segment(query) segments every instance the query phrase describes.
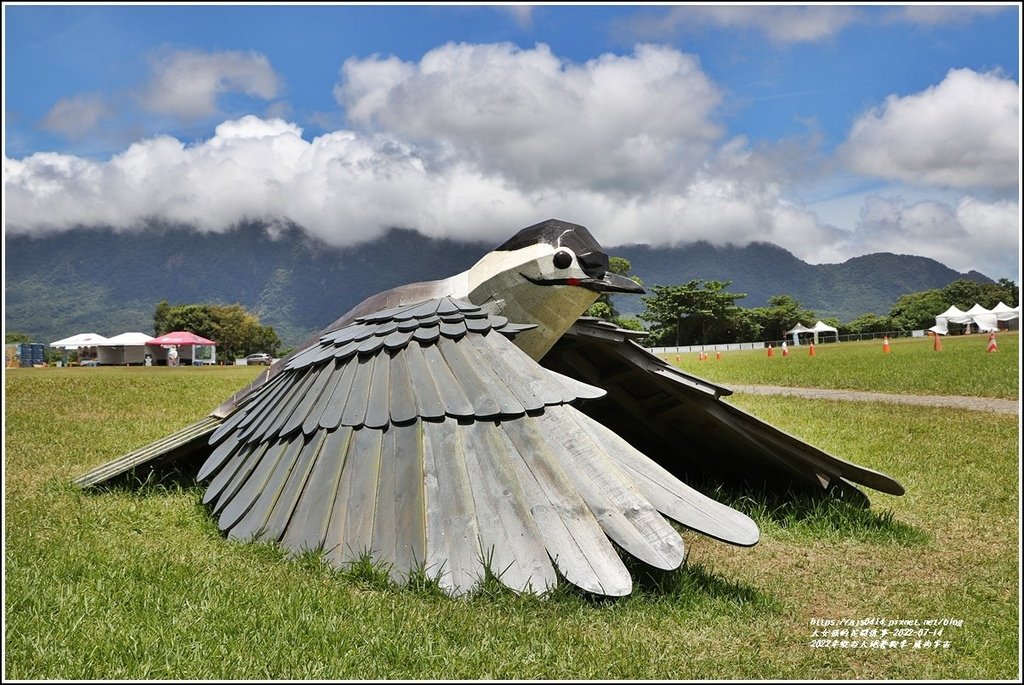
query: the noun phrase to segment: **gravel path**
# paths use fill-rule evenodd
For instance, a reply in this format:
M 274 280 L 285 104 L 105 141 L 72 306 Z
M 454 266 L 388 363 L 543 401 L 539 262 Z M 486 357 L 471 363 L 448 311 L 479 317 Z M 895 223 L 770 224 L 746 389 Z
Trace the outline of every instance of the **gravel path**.
M 1020 414 L 1020 405 L 1018 401 L 1005 399 L 958 396 L 936 396 L 908 395 L 842 390 L 751 385 L 725 385 L 736 392 L 766 395 L 786 395 L 810 398 L 831 399 L 857 401 L 884 402 L 919 405 L 951 407 L 972 410 L 1011 414 Z

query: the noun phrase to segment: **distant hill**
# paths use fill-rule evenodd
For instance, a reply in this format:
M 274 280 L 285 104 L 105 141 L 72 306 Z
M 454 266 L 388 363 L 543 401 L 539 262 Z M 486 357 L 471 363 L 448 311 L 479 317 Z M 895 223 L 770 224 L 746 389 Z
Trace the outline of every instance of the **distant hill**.
M 411 230 L 394 229 L 384 238 L 346 248 L 329 247 L 295 227 L 271 236 L 261 224 L 250 224 L 226 233 L 198 233 L 182 228 L 157 228 L 128 232 L 83 228 L 40 238 L 5 236 L 5 330 L 28 333 L 37 342 L 48 342 L 84 331 L 111 336 L 127 331 L 152 332 L 154 306 L 164 298 L 172 304 L 200 302 L 239 303 L 260 314 L 263 323 L 274 326 L 288 347 L 332 321 L 369 295 L 406 283 L 445 277 L 466 269 L 495 245 L 431 239 Z M 748 293 L 738 304 L 747 307 L 763 306 L 771 296 L 788 293 L 822 318 L 834 316 L 846 322 L 866 312 L 885 314 L 900 295 L 944 286 L 960 277 L 991 284 L 992 280 L 976 271 L 964 275 L 928 258 L 878 253 L 830 265 L 809 265 L 782 248 L 766 243 L 726 247 L 698 243 L 672 248 L 631 245 L 609 248 L 609 254 L 630 259 L 634 271 L 647 285 L 680 283 L 693 279 L 732 280 L 730 291 Z M 639 297 L 619 297 L 616 305 L 625 313 L 638 313 L 644 309 Z

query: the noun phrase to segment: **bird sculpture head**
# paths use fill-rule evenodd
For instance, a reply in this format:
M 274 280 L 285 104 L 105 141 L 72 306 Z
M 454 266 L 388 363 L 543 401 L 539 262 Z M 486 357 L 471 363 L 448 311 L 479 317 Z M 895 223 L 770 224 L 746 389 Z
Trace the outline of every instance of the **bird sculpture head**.
M 518 323 L 536 325 L 534 329 L 518 335 L 516 344 L 536 360 L 542 357 L 550 348 L 602 293 L 643 293 L 644 289 L 632 280 L 610 272 L 608 256 L 584 226 L 551 219 L 523 229 L 484 257 L 463 275 L 467 280 L 465 296 L 472 302 Z

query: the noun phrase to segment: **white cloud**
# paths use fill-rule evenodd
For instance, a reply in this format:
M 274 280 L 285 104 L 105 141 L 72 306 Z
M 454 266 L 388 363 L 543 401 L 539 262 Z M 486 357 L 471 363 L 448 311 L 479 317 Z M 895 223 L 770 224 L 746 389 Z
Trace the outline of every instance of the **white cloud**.
M 532 23 L 532 19 L 534 7 L 530 5 L 502 5 L 494 8 L 499 11 L 510 15 L 521 28 L 528 28 Z
M 350 121 L 369 130 L 386 130 L 422 145 L 437 145 L 457 151 L 459 159 L 471 158 L 485 173 L 498 173 L 528 191 L 548 187 L 641 189 L 664 182 L 681 183 L 697 169 L 723 130 L 712 117 L 722 95 L 702 71 L 696 59 L 668 47 L 639 46 L 631 56 L 605 55 L 579 65 L 558 59 L 545 44 L 525 51 L 510 44 L 477 45 L 449 44 L 428 52 L 418 63 L 405 63 L 393 58 L 349 59 L 342 68 L 343 81 L 334 89 L 337 100 L 347 108 Z
M 728 29 L 753 30 L 763 33 L 771 40 L 782 44 L 813 42 L 833 37 L 851 24 L 863 19 L 861 11 L 854 7 L 838 5 L 783 6 L 719 5 L 683 5 L 659 13 L 646 12 L 636 15 L 619 24 L 621 31 L 634 37 L 645 38 L 664 38 L 685 30 L 698 30 L 706 25 Z
M 768 239 L 786 245 L 799 215 L 802 242 L 815 241 L 813 214 L 788 206 L 777 184 L 766 183 L 736 167 L 751 152 L 742 150 L 743 141 L 732 141 L 683 186 L 633 193 L 581 187 L 549 186 L 525 189 L 502 174 L 447 152 L 439 164 L 432 150 L 391 135 L 338 131 L 306 141 L 295 124 L 249 116 L 221 124 L 212 138 L 190 147 L 167 135 L 142 141 L 106 162 L 94 162 L 68 155 L 36 154 L 21 160 L 5 160 L 7 229 L 17 233 L 59 230 L 93 224 L 132 228 L 154 218 L 191 224 L 206 231 L 223 231 L 246 219 L 294 221 L 332 244 L 347 244 L 374 237 L 389 226 L 413 227 L 429 235 L 499 241 L 520 227 L 551 216 L 586 224 L 608 245 L 636 242 L 667 243 L 704 239 L 718 243 Z
M 1019 183 L 1020 115 L 1020 89 L 1016 82 L 997 73 L 980 74 L 969 69 L 950 70 L 941 83 L 922 92 L 902 97 L 890 95 L 884 104 L 865 113 L 855 122 L 840 153 L 850 168 L 863 174 L 915 183 L 960 188 L 985 187 L 1015 189 Z
M 1016 278 L 1018 274 L 1020 208 L 1016 200 L 986 201 L 966 195 L 954 205 L 933 201 L 909 202 L 900 197 L 869 196 L 864 202 L 859 219 L 848 243 L 840 248 L 848 256 L 881 251 L 927 256 L 959 271 L 976 270 L 996 278 L 1003 277 Z
M 99 94 L 85 94 L 73 97 L 61 99 L 53 106 L 39 125 L 41 129 L 59 133 L 71 139 L 78 139 L 90 134 L 97 130 L 103 120 L 111 115 L 112 111 L 110 107 Z
M 1008 9 L 1008 5 L 983 5 L 979 3 L 970 5 L 943 5 L 911 4 L 889 10 L 889 18 L 893 21 L 901 21 L 917 25 L 932 26 L 967 23 L 977 17 L 988 16 L 1002 12 Z
M 218 111 L 217 100 L 224 93 L 240 93 L 265 100 L 273 99 L 280 91 L 280 81 L 265 56 L 254 52 L 231 51 L 212 53 L 187 50 L 169 52 L 155 57 L 152 62 L 152 78 L 141 97 L 142 105 L 151 111 L 186 120 L 196 120 L 216 115 Z
M 698 240 L 742 245 L 754 240 L 775 242 L 807 261 L 839 261 L 864 252 L 893 251 L 929 255 L 956 268 L 978 268 L 985 273 L 1014 264 L 1019 223 L 1017 204 L 965 198 L 958 202 L 870 200 L 859 217 L 830 224 L 790 195 L 793 181 L 818 152 L 814 138 L 754 146 L 743 137 L 724 139 L 714 114 L 721 95 L 693 58 L 668 48 L 640 47 L 630 56 L 607 55 L 583 64 L 566 63 L 543 46 L 523 51 L 508 45 L 445 45 L 414 64 L 378 56 L 346 62 L 336 94 L 347 106 L 352 128 L 340 128 L 307 140 L 298 126 L 282 118 L 248 116 L 223 122 L 210 138 L 190 145 L 166 135 L 139 141 L 105 162 L 46 152 L 4 162 L 6 229 L 16 234 L 66 230 L 79 225 L 108 225 L 129 231 L 153 219 L 190 224 L 204 231 L 226 231 L 241 221 L 294 222 L 333 245 L 345 245 L 376 237 L 391 226 L 414 228 L 429 236 L 501 241 L 520 228 L 552 216 L 587 225 L 606 247 L 631 243 L 675 244 Z M 877 121 L 891 123 L 905 101 L 897 101 Z

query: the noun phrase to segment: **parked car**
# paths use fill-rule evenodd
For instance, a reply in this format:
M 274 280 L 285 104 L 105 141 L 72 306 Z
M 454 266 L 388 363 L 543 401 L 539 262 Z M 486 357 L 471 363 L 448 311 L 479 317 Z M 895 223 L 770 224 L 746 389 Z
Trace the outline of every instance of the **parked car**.
M 256 353 L 246 356 L 246 365 L 266 365 L 268 366 L 272 364 L 272 358 L 270 354 L 264 353 Z

